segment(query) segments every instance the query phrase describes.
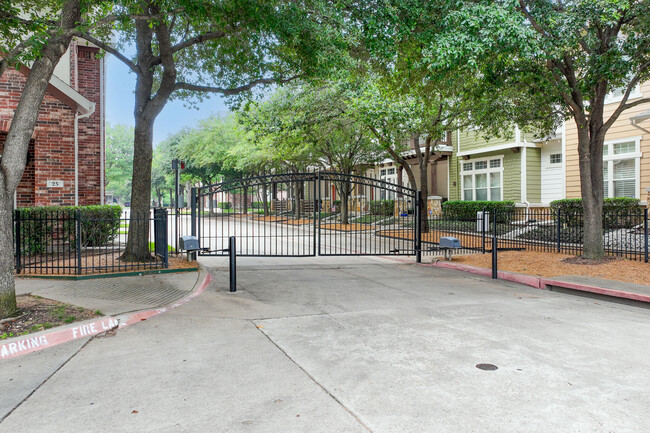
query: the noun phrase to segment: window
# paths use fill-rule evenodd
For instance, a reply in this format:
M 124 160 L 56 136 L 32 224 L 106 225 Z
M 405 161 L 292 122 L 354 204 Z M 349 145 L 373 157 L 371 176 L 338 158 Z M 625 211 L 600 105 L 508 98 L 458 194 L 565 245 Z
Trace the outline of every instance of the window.
M 607 104 L 621 101 L 626 90 L 628 86 L 622 86 L 622 87 L 614 89 L 607 94 L 605 98 L 605 104 Z M 637 84 L 630 93 L 628 100 L 638 98 L 642 96 L 640 89 L 640 85 Z
M 561 164 L 562 162 L 562 154 L 560 153 L 558 154 L 551 154 L 550 157 L 550 164 Z
M 380 172 L 380 180 L 393 184 L 397 184 L 397 177 L 395 168 L 390 168 L 386 169 L 382 169 Z M 386 200 L 395 199 L 395 195 L 396 195 L 394 191 L 389 191 L 382 188 L 380 191 L 380 195 L 379 200 Z
M 498 201 L 502 199 L 502 175 L 503 169 L 502 156 L 495 158 L 488 158 L 475 161 L 472 163 L 463 163 L 461 176 L 462 182 L 462 196 L 464 201 L 474 201 L 493 200 Z
M 636 138 L 605 143 L 604 148 L 603 176 L 604 182 L 604 198 L 623 197 L 629 197 L 633 198 L 637 197 L 640 165 L 640 137 Z

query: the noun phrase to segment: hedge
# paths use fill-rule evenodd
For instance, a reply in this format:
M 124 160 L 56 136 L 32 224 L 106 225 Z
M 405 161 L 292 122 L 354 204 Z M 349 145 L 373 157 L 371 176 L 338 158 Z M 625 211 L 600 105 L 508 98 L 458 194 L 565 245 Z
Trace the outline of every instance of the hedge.
M 79 211 L 81 226 L 81 238 L 84 246 L 97 246 L 104 245 L 114 238 L 119 229 L 122 209 L 119 205 L 98 205 L 94 206 L 54 206 L 19 208 L 15 211 L 19 214 L 20 224 L 19 240 L 24 253 L 45 253 L 47 246 L 53 246 L 58 240 L 70 244 L 71 249 L 76 247 L 76 229 L 75 223 L 77 212 Z
M 605 198 L 603 204 L 603 228 L 609 229 L 614 228 L 629 228 L 643 223 L 643 207 L 640 203 L 639 199 L 618 197 L 620 198 Z M 566 199 L 551 201 L 550 206 L 553 213 L 554 220 L 557 221 L 558 210 L 561 224 L 573 227 L 578 227 L 583 225 L 583 212 L 582 199 L 577 198 L 575 199 Z
M 369 210 L 370 214 L 374 215 L 387 216 L 391 216 L 394 214 L 395 200 L 378 200 L 376 201 L 370 201 L 370 205 Z
M 484 210 L 497 217 L 497 222 L 501 223 L 510 221 L 515 211 L 515 203 L 511 201 L 447 201 L 442 204 L 443 218 L 462 221 L 476 221 L 477 213 Z
M 217 205 L 218 208 L 221 209 L 227 210 L 231 208 L 231 203 L 229 202 L 219 202 Z

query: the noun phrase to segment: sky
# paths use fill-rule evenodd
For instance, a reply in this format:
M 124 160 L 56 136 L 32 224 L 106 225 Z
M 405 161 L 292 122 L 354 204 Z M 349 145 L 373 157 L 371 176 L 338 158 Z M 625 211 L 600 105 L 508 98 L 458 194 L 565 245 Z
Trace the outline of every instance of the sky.
M 133 109 L 134 105 L 135 74 L 131 73 L 128 67 L 111 55 L 107 53 L 106 58 L 106 122 L 114 124 L 134 125 Z M 213 114 L 218 115 L 226 114 L 228 110 L 224 98 L 219 95 L 211 95 L 210 98 L 192 107 L 185 107 L 182 101 L 172 101 L 167 104 L 156 120 L 154 126 L 154 147 L 169 135 L 187 126 L 193 126 L 197 121 L 208 117 Z

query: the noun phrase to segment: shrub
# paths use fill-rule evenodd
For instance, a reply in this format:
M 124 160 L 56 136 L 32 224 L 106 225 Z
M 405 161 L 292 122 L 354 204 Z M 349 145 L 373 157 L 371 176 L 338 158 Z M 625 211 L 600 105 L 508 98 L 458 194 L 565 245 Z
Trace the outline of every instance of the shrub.
M 376 201 L 370 201 L 370 205 L 369 210 L 370 214 L 374 215 L 387 216 L 391 216 L 394 214 L 395 200 L 378 200 Z
M 217 205 L 218 208 L 221 209 L 226 210 L 231 209 L 231 203 L 229 202 L 219 202 Z
M 609 229 L 616 228 L 629 228 L 643 223 L 643 207 L 638 199 L 634 198 L 624 198 L 610 198 L 604 199 L 603 206 L 603 228 Z M 578 198 L 576 199 L 566 199 L 551 201 L 550 207 L 553 213 L 553 219 L 557 221 L 559 211 L 560 224 L 572 227 L 580 227 L 583 223 L 583 214 L 582 199 Z
M 78 210 L 80 217 L 81 238 L 84 246 L 96 246 L 103 245 L 112 240 L 119 230 L 122 207 L 115 205 L 105 205 L 101 206 L 71 206 L 65 207 L 53 206 L 26 208 L 20 208 L 16 210 L 20 218 L 20 230 L 18 234 L 23 254 L 34 254 L 46 252 L 48 246 L 52 246 L 59 242 L 69 244 L 70 248 L 76 248 L 76 216 Z
M 253 201 L 251 204 L 251 208 L 254 209 L 263 209 L 264 207 L 264 202 L 262 201 Z
M 447 201 L 442 203 L 443 217 L 445 219 L 464 221 L 476 221 L 477 213 L 484 210 L 490 213 L 490 215 L 496 215 L 497 222 L 502 223 L 511 221 L 515 211 L 515 204 L 511 201 Z

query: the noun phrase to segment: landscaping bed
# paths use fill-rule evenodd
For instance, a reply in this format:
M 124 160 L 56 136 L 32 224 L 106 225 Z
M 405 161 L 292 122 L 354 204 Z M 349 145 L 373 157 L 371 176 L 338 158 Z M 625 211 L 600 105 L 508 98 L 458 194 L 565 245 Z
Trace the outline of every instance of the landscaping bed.
M 650 264 L 642 262 L 616 258 L 611 260 L 601 261 L 596 264 L 575 264 L 566 259 L 574 257 L 570 255 L 544 252 L 524 251 L 505 251 L 498 254 L 498 270 L 544 277 L 553 277 L 569 275 L 575 275 L 629 282 L 637 284 L 650 284 Z M 491 254 L 474 254 L 476 255 L 457 256 L 453 257 L 453 262 L 491 269 Z
M 23 295 L 16 298 L 19 310 L 17 317 L 6 319 L 0 325 L 0 341 L 10 338 L 29 334 L 58 326 L 69 324 L 94 318 L 104 315 L 99 311 L 93 311 L 72 305 L 36 296 L 27 295 Z

